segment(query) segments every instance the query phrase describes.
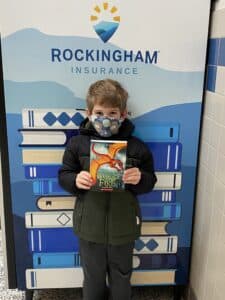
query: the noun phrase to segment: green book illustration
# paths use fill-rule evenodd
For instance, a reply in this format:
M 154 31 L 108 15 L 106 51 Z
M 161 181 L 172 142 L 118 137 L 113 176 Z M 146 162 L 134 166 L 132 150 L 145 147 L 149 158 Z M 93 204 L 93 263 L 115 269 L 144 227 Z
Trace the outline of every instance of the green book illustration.
M 122 180 L 123 173 L 125 169 L 126 163 L 126 155 L 127 141 L 107 140 L 91 140 L 90 151 L 90 173 L 95 184 L 92 186 L 92 190 L 101 191 L 106 191 L 119 190 L 124 189 L 124 184 Z

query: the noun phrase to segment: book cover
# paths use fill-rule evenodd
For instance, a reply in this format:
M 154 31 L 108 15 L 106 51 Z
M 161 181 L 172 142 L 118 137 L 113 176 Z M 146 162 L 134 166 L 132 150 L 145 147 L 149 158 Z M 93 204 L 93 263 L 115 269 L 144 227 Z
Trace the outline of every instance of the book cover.
M 50 268 L 66 268 L 79 267 L 81 266 L 80 255 L 78 252 L 57 252 L 53 253 L 49 252 L 50 253 L 43 252 L 45 253 L 33 253 L 33 268 L 37 269 Z
M 161 222 L 159 221 L 146 222 L 144 221 L 142 222 L 141 231 L 141 236 L 148 235 L 167 235 L 167 228 L 168 222 L 164 221 Z
M 25 178 L 27 179 L 44 178 L 57 178 L 59 169 L 61 167 L 60 163 L 59 165 L 24 165 Z
M 181 189 L 182 179 L 182 173 L 180 172 L 155 172 L 157 179 L 157 181 L 154 187 L 154 190 L 177 190 Z
M 122 180 L 123 173 L 125 169 L 126 163 L 126 155 L 127 141 L 97 140 L 91 140 L 90 151 L 90 173 L 95 184 L 92 186 L 92 190 L 101 191 L 106 191 L 119 190 L 124 189 L 124 184 Z
M 36 195 L 69 195 L 69 193 L 64 190 L 59 184 L 57 179 L 40 179 L 38 180 L 34 180 L 32 184 L 33 190 L 33 194 Z
M 59 146 L 65 146 L 70 138 L 77 135 L 78 133 L 78 129 L 64 129 L 60 130 L 52 129 L 19 129 L 19 131 L 22 137 L 22 141 L 20 145 L 18 146 L 23 147 L 39 147 L 46 146 L 50 147 Z
M 81 263 L 80 254 L 77 252 L 60 252 L 50 253 L 52 252 L 45 253 L 40 252 L 38 253 L 33 253 L 33 269 L 56 268 L 76 268 L 81 267 Z M 146 270 L 167 269 L 176 269 L 178 261 L 176 254 L 133 254 L 133 268 L 137 270 Z
M 155 190 L 148 193 L 138 195 L 138 199 L 140 203 L 150 203 L 154 202 L 161 203 L 165 203 L 176 202 L 176 191 L 174 190 Z
M 26 212 L 25 215 L 25 222 L 26 228 L 46 228 L 65 227 L 72 227 L 72 219 L 73 211 L 51 211 L 47 212 L 40 211 L 36 212 Z
M 175 253 L 177 252 L 178 242 L 178 237 L 176 236 L 157 236 L 154 235 L 150 236 L 142 236 L 140 237 L 135 241 L 134 254 L 153 254 L 151 253 L 164 254 Z
M 180 126 L 178 123 L 174 123 L 148 122 L 141 122 L 135 124 L 134 136 L 136 136 L 142 140 L 146 142 L 165 142 L 169 143 L 174 142 L 178 142 L 179 138 L 180 130 Z
M 176 254 L 137 254 L 133 255 L 133 268 L 137 270 L 151 270 L 164 269 L 162 270 L 169 269 L 176 269 L 178 265 L 178 258 Z
M 152 285 L 163 285 L 174 284 L 175 282 L 175 277 L 176 269 L 160 269 L 154 270 L 148 269 L 150 270 L 134 270 L 132 273 L 131 280 L 131 284 L 134 286 L 145 285 L 149 285 L 150 282 L 151 284 Z
M 53 129 L 79 129 L 80 123 L 84 120 L 85 116 L 85 111 L 78 109 L 45 109 L 37 108 L 33 109 L 27 108 L 22 109 L 22 118 L 23 128 L 38 128 L 38 129 L 42 128 Z
M 83 283 L 83 272 L 81 267 L 74 268 L 54 268 L 32 269 L 26 269 L 26 285 L 27 289 L 60 288 L 67 288 L 82 287 Z M 135 286 L 142 285 L 149 285 L 149 281 L 153 285 L 166 285 L 175 283 L 175 275 L 176 269 L 164 269 L 162 270 L 134 270 L 132 273 L 131 284 Z
M 43 211 L 68 210 L 73 210 L 76 201 L 76 197 L 72 196 L 61 196 L 55 195 L 57 196 L 42 196 L 38 198 L 36 203 L 38 208 Z
M 176 220 L 180 219 L 181 215 L 181 203 L 140 203 L 141 212 L 143 221 L 151 221 L 156 220 L 154 221 L 171 220 Z
M 169 172 L 174 171 L 180 171 L 181 169 L 182 149 L 182 144 L 176 142 L 172 143 L 158 142 L 148 142 L 146 143 L 147 147 L 151 150 L 154 160 L 154 163 L 155 171 L 165 171 Z
M 43 164 L 52 165 L 58 165 L 62 163 L 62 160 L 65 149 L 63 148 L 39 148 L 33 147 L 35 148 L 23 148 L 22 151 L 22 161 L 24 165 L 45 165 Z
M 46 289 L 57 288 L 67 288 L 82 287 L 83 285 L 83 271 L 81 267 L 77 267 L 69 268 L 65 267 L 67 268 L 56 268 L 26 269 L 26 285 L 27 289 L 43 289 L 48 288 Z
M 28 241 L 29 251 L 33 253 L 34 252 L 78 252 L 79 250 L 78 239 L 74 232 L 72 227 L 67 227 L 63 228 L 60 227 L 56 228 L 27 228 L 28 236 Z

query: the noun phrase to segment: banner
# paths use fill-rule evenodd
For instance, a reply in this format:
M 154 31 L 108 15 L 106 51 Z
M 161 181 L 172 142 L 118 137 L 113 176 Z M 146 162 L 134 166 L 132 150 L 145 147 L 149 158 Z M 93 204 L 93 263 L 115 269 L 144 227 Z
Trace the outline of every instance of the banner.
M 152 193 L 139 196 L 143 220 L 142 235 L 134 244 L 132 285 L 177 284 L 185 285 L 188 281 L 198 147 L 201 115 L 204 74 L 210 4 L 210 0 L 188 1 L 181 0 L 103 1 L 77 1 L 73 0 L 61 1 L 10 1 L 2 0 L 2 34 L 1 38 L 4 90 L 4 110 L 6 122 L 4 147 L 2 151 L 8 154 L 9 177 L 5 178 L 5 186 L 9 186 L 11 190 L 8 222 L 13 226 L 13 234 L 10 243 L 14 245 L 17 288 L 21 289 L 52 288 L 82 286 L 82 271 L 80 262 L 78 241 L 72 230 L 72 211 L 76 199 L 61 189 L 57 181 L 57 171 L 60 166 L 65 145 L 71 135 L 77 134 L 80 122 L 84 119 L 86 106 L 85 99 L 89 85 L 99 79 L 110 78 L 120 81 L 129 93 L 128 108 L 131 120 L 135 125 L 135 135 L 142 139 L 153 153 L 158 182 Z M 15 278 L 9 278 L 12 283 Z

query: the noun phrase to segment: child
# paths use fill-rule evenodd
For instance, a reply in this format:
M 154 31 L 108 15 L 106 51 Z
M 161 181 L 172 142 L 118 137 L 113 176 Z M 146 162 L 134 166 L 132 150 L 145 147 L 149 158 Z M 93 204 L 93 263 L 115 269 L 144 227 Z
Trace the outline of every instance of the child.
M 66 148 L 63 159 L 63 164 L 59 172 L 59 183 L 67 191 L 77 196 L 73 217 L 75 234 L 80 238 L 80 254 L 84 275 L 83 294 L 84 300 L 100 300 L 107 299 L 106 276 L 107 274 L 111 299 L 116 300 L 129 300 L 131 296 L 130 278 L 132 271 L 132 257 L 134 242 L 140 235 L 141 223 L 140 209 L 136 198 L 137 194 L 145 193 L 151 191 L 156 181 L 152 156 L 144 143 L 131 135 L 135 127 L 127 118 L 127 102 L 128 94 L 119 82 L 109 79 L 97 81 L 90 86 L 87 96 L 87 117 L 80 126 L 80 135 L 71 138 Z M 123 180 L 126 189 L 118 192 L 98 192 L 90 190 L 93 183 L 89 170 L 90 160 L 90 139 L 117 140 L 127 140 L 127 164 L 129 168 L 124 171 Z

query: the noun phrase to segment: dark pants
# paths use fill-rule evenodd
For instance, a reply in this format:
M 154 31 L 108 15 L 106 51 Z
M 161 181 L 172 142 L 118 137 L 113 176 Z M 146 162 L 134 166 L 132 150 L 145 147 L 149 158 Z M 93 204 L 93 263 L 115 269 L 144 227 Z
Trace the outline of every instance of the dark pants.
M 108 294 L 106 284 L 106 275 L 108 275 L 109 294 L 109 298 L 113 300 L 131 300 L 131 292 L 130 279 L 132 272 L 132 256 L 134 245 L 133 241 L 132 243 L 114 246 L 94 243 L 83 240 L 80 240 L 80 248 L 81 262 L 84 274 L 83 293 L 83 300 L 104 300 L 108 299 Z

